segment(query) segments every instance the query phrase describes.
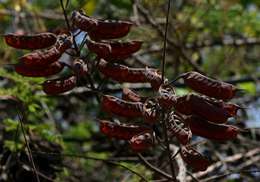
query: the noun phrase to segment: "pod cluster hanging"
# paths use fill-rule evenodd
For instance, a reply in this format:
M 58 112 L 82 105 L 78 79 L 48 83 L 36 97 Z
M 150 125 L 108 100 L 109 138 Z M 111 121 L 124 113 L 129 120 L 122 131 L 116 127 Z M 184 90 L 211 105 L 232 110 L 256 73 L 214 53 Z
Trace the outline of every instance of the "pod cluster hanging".
M 197 93 L 180 96 L 176 95 L 174 87 L 165 79 L 163 84 L 161 75 L 157 69 L 149 68 L 134 68 L 123 65 L 122 61 L 130 57 L 141 48 L 143 42 L 134 40 L 128 41 L 110 40 L 122 38 L 127 35 L 133 25 L 133 22 L 123 21 L 106 21 L 86 16 L 82 11 L 73 11 L 71 19 L 73 27 L 87 33 L 88 37 L 86 44 L 87 50 L 97 55 L 96 59 L 97 63 L 95 68 L 105 77 L 120 83 L 149 83 L 156 94 L 152 97 L 142 96 L 127 88 L 122 89 L 122 98 L 118 98 L 110 95 L 103 95 L 101 101 L 101 106 L 102 110 L 113 116 L 134 120 L 139 119 L 144 122 L 141 124 L 127 124 L 117 123 L 106 120 L 100 120 L 100 131 L 109 137 L 128 141 L 132 150 L 136 152 L 142 152 L 147 150 L 155 145 L 157 132 L 154 131 L 156 127 L 160 127 L 163 118 L 167 120 L 167 131 L 173 140 L 175 137 L 181 145 L 181 155 L 184 161 L 196 171 L 201 171 L 206 170 L 211 163 L 203 156 L 189 145 L 193 134 L 199 136 L 216 141 L 225 141 L 235 139 L 240 131 L 237 127 L 231 125 L 225 124 L 229 118 L 236 116 L 239 106 L 235 104 L 227 102 L 234 97 L 237 90 L 235 86 L 224 82 L 207 77 L 197 72 L 191 71 L 180 76 L 186 85 Z M 62 71 L 64 64 L 58 60 L 66 50 L 72 48 L 72 36 L 64 35 L 57 36 L 50 33 L 43 33 L 32 35 L 22 35 L 8 34 L 4 36 L 7 44 L 17 49 L 28 49 L 34 51 L 21 57 L 15 67 L 16 72 L 24 76 L 35 77 L 47 77 L 57 74 Z M 60 94 L 70 90 L 77 86 L 77 82 L 81 77 L 88 76 L 89 72 L 87 66 L 86 61 L 79 56 L 72 63 L 69 67 L 73 73 L 68 77 L 48 80 L 43 83 L 43 90 L 46 94 L 53 95 Z

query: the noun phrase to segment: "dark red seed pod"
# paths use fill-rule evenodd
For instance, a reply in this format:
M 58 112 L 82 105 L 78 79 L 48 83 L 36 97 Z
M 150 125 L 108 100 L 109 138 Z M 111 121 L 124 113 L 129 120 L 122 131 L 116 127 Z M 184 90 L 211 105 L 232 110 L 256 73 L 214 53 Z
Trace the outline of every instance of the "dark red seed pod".
M 188 165 L 192 167 L 195 172 L 200 171 L 205 171 L 208 167 L 210 164 L 210 162 L 203 156 L 197 151 L 191 147 L 186 146 L 182 146 L 184 147 L 181 147 L 181 151 L 180 153 L 182 158 Z
M 138 68 L 130 68 L 126 66 L 117 64 L 115 62 L 114 64 L 106 62 L 105 60 L 101 59 L 99 64 L 98 67 L 99 71 L 107 77 L 119 82 L 138 83 L 143 83 L 150 82 L 153 88 L 157 89 L 159 88 L 158 85 L 158 79 L 159 77 L 161 81 L 161 77 L 157 72 L 155 69 L 151 69 L 145 68 L 146 69 Z
M 160 87 L 162 83 L 162 77 L 158 70 L 146 69 L 145 74 L 145 76 L 148 82 L 150 82 L 151 85 L 154 90 L 158 90 Z
M 73 11 L 71 21 L 72 19 L 73 25 L 82 30 L 88 32 L 97 26 L 98 22 L 99 21 L 93 18 L 91 18 L 77 11 Z
M 227 103 L 221 100 L 217 100 L 213 98 L 205 97 L 207 96 L 202 96 L 206 101 L 218 107 L 222 108 L 226 110 L 230 116 L 230 117 L 232 116 L 236 116 L 238 110 L 242 108 L 242 107 L 239 106 L 235 104 L 231 103 Z
M 168 110 L 172 108 L 176 102 L 176 98 L 175 91 L 173 87 L 169 85 L 161 85 L 158 92 L 159 92 L 159 94 L 158 101 L 160 106 L 164 109 Z
M 159 105 L 158 104 L 156 99 L 150 98 L 152 99 L 148 98 L 150 99 L 147 99 L 143 105 L 143 115 L 145 122 L 147 122 L 149 124 L 153 124 L 159 121 L 160 117 Z
M 147 97 L 143 97 L 139 95 L 131 90 L 127 88 L 123 88 L 122 95 L 122 99 L 126 101 L 137 102 L 146 102 L 144 101 L 148 98 Z
M 60 78 L 52 80 L 48 80 L 43 83 L 43 91 L 48 95 L 55 95 L 63 93 L 73 89 L 75 86 L 76 88 L 77 80 L 76 76 L 69 76 L 71 77 L 64 78 Z
M 90 37 L 94 40 L 100 40 L 115 39 L 120 38 L 125 36 L 129 33 L 130 29 L 133 24 L 132 22 L 126 21 L 103 21 L 99 20 L 97 24 L 92 30 L 88 32 Z
M 232 99 L 235 95 L 235 91 L 236 93 L 237 89 L 234 85 L 220 81 L 209 78 L 197 72 L 192 71 L 187 73 L 182 76 L 186 85 L 195 91 L 208 96 L 211 97 L 213 97 L 217 99 L 228 100 Z
M 150 133 L 153 131 L 149 128 L 144 126 L 134 125 L 118 124 L 114 123 L 104 120 L 100 120 L 100 130 L 101 132 L 109 137 L 110 137 L 123 140 L 129 140 L 134 136 L 140 133 L 146 132 Z
M 138 51 L 141 47 L 142 43 L 141 41 L 136 41 L 120 42 L 116 41 L 110 42 L 97 42 L 89 41 L 87 45 L 88 45 L 89 50 L 97 54 L 99 58 L 102 58 L 108 61 L 112 61 L 123 60 L 129 57 L 134 53 Z
M 110 44 L 109 43 L 101 42 L 96 42 L 89 40 L 87 43 L 88 48 L 90 51 L 95 53 L 100 58 L 104 58 L 106 60 L 105 58 L 109 57 L 109 56 L 112 52 L 112 48 Z
M 51 48 L 47 50 L 40 50 L 29 53 L 19 58 L 20 62 L 23 64 L 29 66 L 27 67 L 38 68 L 45 67 L 52 63 L 57 61 L 61 56 L 64 52 L 64 51 L 70 47 L 71 47 L 71 41 L 67 39 L 65 39 L 64 42 L 61 42 L 61 40 L 58 41 L 56 45 Z
M 196 135 L 209 139 L 218 141 L 222 141 L 231 140 L 236 138 L 240 130 L 240 129 L 234 126 L 230 125 L 220 124 L 216 124 L 209 122 L 204 119 L 197 116 L 190 116 L 186 118 L 185 117 L 185 121 L 189 126 L 193 134 Z
M 74 72 L 77 76 L 82 77 L 86 76 L 88 73 L 88 69 L 87 64 L 85 64 L 83 60 L 79 59 L 75 59 L 72 64 L 72 68 Z
M 209 102 L 203 97 L 197 95 L 191 94 L 183 96 L 177 98 L 174 108 L 179 112 L 186 115 L 190 115 L 194 114 L 202 117 L 209 121 L 216 123 L 225 123 L 229 117 L 232 117 L 229 113 L 225 108 L 214 105 Z
M 65 65 L 58 62 L 55 62 L 41 69 L 35 69 L 27 66 L 23 64 L 16 64 L 15 67 L 15 71 L 19 74 L 24 76 L 33 77 L 46 77 L 54 75 L 60 72 L 61 72 Z
M 44 33 L 42 33 L 31 35 L 24 35 L 12 34 L 8 34 L 4 35 L 5 41 L 9 46 L 19 49 L 26 49 L 30 50 L 41 49 L 49 47 L 55 44 L 56 40 L 57 40 L 56 35 L 48 32 Z
M 138 117 L 142 117 L 143 109 L 143 104 L 139 102 L 128 102 L 112 96 L 106 95 L 104 95 L 102 99 L 102 104 L 101 102 L 102 108 L 105 112 L 106 112 L 117 115 L 122 117 L 133 118 Z
M 187 145 L 191 139 L 192 137 L 192 133 L 188 126 L 178 116 L 174 115 L 174 113 L 170 113 L 169 116 L 169 122 L 168 131 L 177 138 L 178 141 L 183 145 Z
M 141 133 L 136 135 L 132 137 L 130 141 L 130 145 L 131 149 L 135 152 L 142 152 L 146 150 L 147 150 L 152 147 L 154 143 L 154 139 L 152 133 L 150 132 L 143 132 L 145 133 Z

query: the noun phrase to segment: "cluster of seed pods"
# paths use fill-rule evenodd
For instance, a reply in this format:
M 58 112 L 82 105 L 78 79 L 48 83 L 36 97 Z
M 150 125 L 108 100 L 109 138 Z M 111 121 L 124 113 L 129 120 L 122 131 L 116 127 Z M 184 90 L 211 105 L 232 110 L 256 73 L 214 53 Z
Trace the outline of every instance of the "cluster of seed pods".
M 175 136 L 181 145 L 181 155 L 184 161 L 196 171 L 205 170 L 210 163 L 207 159 L 200 154 L 194 149 L 189 146 L 192 134 L 207 138 L 212 140 L 223 141 L 235 139 L 240 130 L 233 126 L 225 124 L 229 118 L 235 116 L 240 107 L 234 104 L 224 102 L 233 98 L 236 91 L 236 87 L 230 84 L 209 78 L 196 72 L 189 72 L 181 75 L 186 85 L 199 94 L 190 94 L 182 96 L 177 96 L 173 87 L 167 82 L 163 83 L 158 70 L 150 68 L 130 68 L 122 64 L 122 60 L 126 59 L 141 48 L 142 41 L 130 41 L 126 42 L 112 41 L 110 39 L 120 38 L 127 35 L 133 23 L 124 21 L 104 21 L 95 19 L 87 16 L 80 12 L 75 11 L 72 15 L 73 24 L 78 28 L 88 33 L 91 39 L 86 43 L 89 50 L 97 55 L 99 62 L 97 69 L 106 77 L 121 83 L 143 83 L 148 82 L 156 93 L 159 93 L 154 97 L 150 98 L 141 96 L 129 89 L 124 88 L 122 92 L 122 98 L 118 98 L 110 95 L 103 95 L 101 102 L 102 110 L 113 116 L 121 117 L 133 120 L 137 118 L 143 119 L 143 123 L 146 127 L 135 124 L 130 124 L 126 125 L 102 120 L 100 122 L 100 130 L 106 135 L 117 139 L 128 140 L 133 151 L 140 152 L 148 149 L 154 145 L 154 136 L 153 127 L 155 123 L 160 123 L 162 110 L 167 114 L 168 125 L 167 128 L 172 137 Z
M 4 36 L 6 44 L 17 49 L 33 50 L 32 52 L 25 55 L 19 58 L 19 63 L 14 65 L 15 70 L 18 74 L 29 77 L 49 77 L 57 74 L 61 72 L 64 68 L 65 64 L 59 61 L 63 53 L 72 46 L 72 37 L 65 34 L 60 35 L 56 35 L 52 33 L 46 32 L 47 33 L 42 33 L 30 35 L 8 34 Z M 82 70 L 88 71 L 80 60 L 76 59 L 71 66 L 72 74 L 66 77 L 47 80 L 42 84 L 43 90 L 46 94 L 51 95 L 55 95 L 63 93 L 72 89 L 77 85 L 77 79 L 76 74 L 82 72 Z
M 163 84 L 162 77 L 157 69 L 149 68 L 133 68 L 123 65 L 123 61 L 131 56 L 141 48 L 142 41 L 126 41 L 110 40 L 121 38 L 128 34 L 133 23 L 126 21 L 105 21 L 86 16 L 83 12 L 77 11 L 73 11 L 71 19 L 73 27 L 88 33 L 89 38 L 86 44 L 89 51 L 96 54 L 98 63 L 96 67 L 99 72 L 107 78 L 120 83 L 150 83 L 152 88 L 157 94 L 153 97 L 149 97 L 141 96 L 129 89 L 124 88 L 122 92 L 122 98 L 118 98 L 110 95 L 103 95 L 101 101 L 102 110 L 113 116 L 121 117 L 133 120 L 140 117 L 144 122 L 141 124 L 128 124 L 116 123 L 105 120 L 100 120 L 100 131 L 109 137 L 128 141 L 132 150 L 136 152 L 142 152 L 152 147 L 155 143 L 155 138 L 154 125 L 160 123 L 162 118 L 162 113 L 166 114 L 167 124 L 167 129 L 171 137 L 175 137 L 179 142 L 181 146 L 181 155 L 184 161 L 196 171 L 201 171 L 206 170 L 211 163 L 197 151 L 190 146 L 190 141 L 193 135 L 200 136 L 211 140 L 220 141 L 225 141 L 235 139 L 240 130 L 237 127 L 225 124 L 230 117 L 234 117 L 240 107 L 234 104 L 225 102 L 233 98 L 237 89 L 233 85 L 209 78 L 199 73 L 193 71 L 181 75 L 180 78 L 184 78 L 184 84 L 199 94 L 190 94 L 182 96 L 177 96 L 173 87 L 166 80 Z M 37 77 L 47 77 L 59 73 L 65 65 L 58 61 L 62 54 L 72 46 L 71 36 L 65 35 L 56 36 L 50 33 L 43 33 L 34 35 L 24 35 L 6 34 L 5 39 L 7 44 L 18 49 L 27 49 L 31 50 L 40 49 L 45 49 L 34 51 L 21 57 L 19 64 L 15 65 L 16 72 L 24 76 Z M 48 80 L 43 83 L 43 90 L 46 94 L 53 95 L 63 93 L 76 87 L 78 78 L 88 74 L 86 65 L 79 57 L 73 61 L 71 68 L 73 73 L 70 77 Z

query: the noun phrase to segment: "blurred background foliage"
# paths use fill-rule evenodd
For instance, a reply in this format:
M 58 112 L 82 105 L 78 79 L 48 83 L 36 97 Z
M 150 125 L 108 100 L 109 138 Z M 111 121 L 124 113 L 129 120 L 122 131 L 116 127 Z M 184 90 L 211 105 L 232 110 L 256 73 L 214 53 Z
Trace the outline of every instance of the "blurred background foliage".
M 245 93 L 233 101 L 247 108 L 248 112 L 242 111 L 237 119 L 230 121 L 239 126 L 252 127 L 251 133 L 245 136 L 247 142 L 253 142 L 255 147 L 260 147 L 258 142 L 259 136 L 258 130 L 260 126 L 259 117 L 259 95 L 260 89 L 259 85 L 260 53 L 260 0 L 177 0 L 172 3 L 170 15 L 170 22 L 168 38 L 176 44 L 177 48 L 168 43 L 167 56 L 166 75 L 170 81 L 181 73 L 196 69 L 190 63 L 190 61 L 209 76 L 236 83 Z M 45 96 L 41 90 L 41 84 L 45 79 L 39 79 L 23 77 L 13 72 L 12 64 L 17 63 L 18 57 L 28 52 L 23 50 L 18 51 L 6 46 L 2 38 L 0 44 L 0 95 L 13 95 L 23 101 L 26 107 L 28 135 L 40 137 L 44 144 L 36 146 L 48 146 L 54 143 L 60 146 L 55 148 L 54 153 L 63 149 L 63 153 L 81 154 L 104 159 L 113 158 L 122 164 L 143 175 L 148 179 L 157 179 L 154 174 L 139 162 L 135 154 L 130 151 L 125 142 L 112 140 L 99 133 L 96 117 L 105 115 L 100 110 L 98 103 L 93 96 L 85 93 L 69 94 L 55 97 Z M 137 25 L 125 39 L 136 39 L 144 41 L 142 50 L 125 62 L 126 66 L 141 67 L 146 66 L 160 68 L 160 62 L 162 58 L 162 52 L 163 38 L 158 30 L 164 27 L 165 21 L 165 13 L 167 8 L 165 0 L 140 0 L 140 6 L 144 8 L 147 16 L 157 23 L 155 27 L 151 24 L 133 1 L 129 0 L 70 0 L 67 11 L 78 10 L 82 9 L 87 15 L 105 19 L 120 19 L 134 21 Z M 59 1 L 47 0 L 0 0 L 0 34 L 13 32 L 18 33 L 28 33 L 49 31 L 56 32 L 65 29 L 65 23 Z M 59 170 L 55 171 L 56 181 L 138 181 L 141 179 L 124 169 L 98 161 L 81 158 L 68 158 L 63 160 Z M 19 125 L 19 118 L 13 103 L 1 101 L 0 106 L 0 135 L 0 159 L 7 169 L 6 154 L 12 152 L 21 156 L 25 149 L 25 145 Z M 218 146 L 218 152 L 225 156 L 239 152 L 245 152 L 252 148 L 239 140 L 235 143 L 229 142 L 220 146 L 210 142 L 201 145 L 205 153 L 214 161 L 218 161 L 214 149 Z M 260 178 L 251 174 L 240 176 L 228 177 L 230 182 L 242 178 L 253 181 Z M 144 154 L 153 158 L 161 156 L 159 151 L 155 149 Z M 183 94 L 189 92 L 187 88 L 177 87 L 177 93 Z M 0 168 L 1 175 L 11 173 L 14 171 Z M 139 90 L 149 94 L 146 87 Z M 8 181 L 9 177 L 5 176 L 0 181 Z M 258 163 L 249 167 L 259 168 Z M 120 161 L 120 158 L 126 158 L 130 161 Z M 107 86 L 114 82 L 106 81 Z M 43 142 L 53 142 L 48 144 Z M 188 58 L 184 57 L 183 52 Z

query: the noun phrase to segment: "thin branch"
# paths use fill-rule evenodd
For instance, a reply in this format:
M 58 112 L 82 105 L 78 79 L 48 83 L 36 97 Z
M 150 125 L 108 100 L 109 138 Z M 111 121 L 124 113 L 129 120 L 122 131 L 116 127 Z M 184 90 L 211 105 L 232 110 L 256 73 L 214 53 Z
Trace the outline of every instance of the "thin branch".
M 69 22 L 66 10 L 63 3 L 63 0 L 60 0 L 61 8 L 62 6 L 63 13 L 67 27 L 69 31 L 71 31 L 71 27 Z M 75 50 L 76 51 L 78 56 L 80 55 L 80 53 L 78 49 L 77 43 L 76 43 L 74 35 L 73 36 L 73 43 Z
M 18 112 L 19 121 L 20 121 L 21 128 L 25 142 L 27 150 L 28 150 L 29 155 L 28 157 L 32 165 L 34 174 L 36 178 L 37 182 L 40 182 L 40 178 L 39 178 L 35 164 L 33 159 L 31 150 L 29 144 L 27 140 L 25 131 L 24 126 L 24 122 L 23 124 L 24 118 L 25 116 L 23 112 L 21 113 L 20 114 L 19 108 L 16 108 Z
M 144 165 L 153 171 L 162 176 L 168 179 L 169 180 L 173 180 L 172 176 L 156 167 L 150 163 L 139 153 L 140 154 L 137 154 L 139 158 L 144 164 Z
M 99 158 L 94 157 L 80 154 L 76 154 L 62 153 L 51 153 L 35 151 L 31 151 L 35 154 L 41 155 L 62 156 L 63 156 L 75 158 L 79 158 L 91 160 L 95 160 L 100 161 L 113 165 L 121 167 L 127 170 L 141 178 L 143 181 L 148 182 L 148 180 L 146 180 L 146 178 L 137 172 L 122 164 L 115 162 L 114 161 L 105 159 Z

